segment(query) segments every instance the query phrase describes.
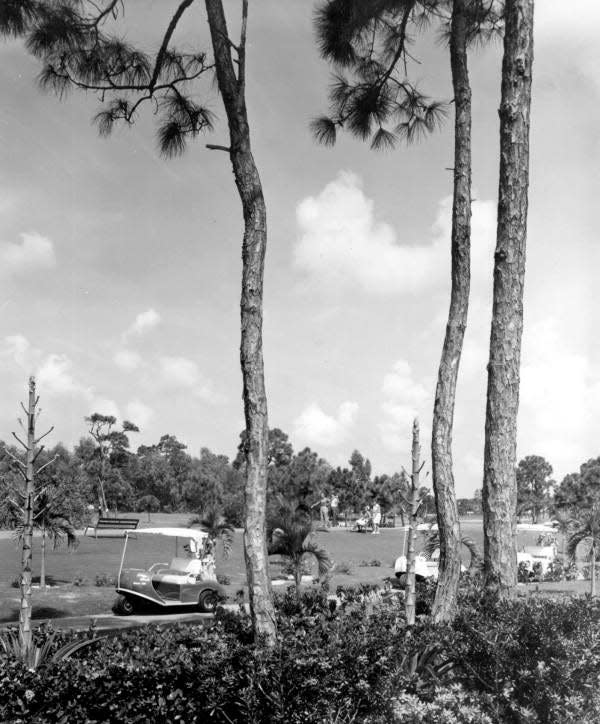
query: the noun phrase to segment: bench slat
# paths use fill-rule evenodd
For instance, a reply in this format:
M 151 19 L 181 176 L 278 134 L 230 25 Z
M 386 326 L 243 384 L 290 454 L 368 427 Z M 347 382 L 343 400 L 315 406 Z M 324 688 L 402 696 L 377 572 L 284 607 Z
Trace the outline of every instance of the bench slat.
M 99 518 L 95 525 L 91 525 L 87 526 L 84 532 L 86 536 L 88 529 L 94 529 L 94 537 L 98 538 L 98 530 L 117 530 L 136 529 L 139 523 L 139 518 Z

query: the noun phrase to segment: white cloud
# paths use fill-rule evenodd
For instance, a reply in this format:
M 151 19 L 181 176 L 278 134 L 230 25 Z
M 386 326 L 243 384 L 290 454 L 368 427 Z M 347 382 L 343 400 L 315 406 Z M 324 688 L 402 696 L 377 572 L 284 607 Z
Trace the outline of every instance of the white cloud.
M 344 441 L 347 437 L 356 420 L 358 409 L 358 403 L 347 401 L 340 405 L 335 416 L 327 415 L 316 402 L 309 404 L 294 422 L 295 434 L 304 442 L 311 444 L 316 444 L 326 447 L 333 447 Z
M 34 350 L 35 356 L 38 360 L 35 373 L 38 394 L 44 397 L 67 397 L 84 401 L 89 413 L 96 412 L 107 415 L 113 415 L 118 418 L 120 414 L 118 406 L 113 400 L 99 396 L 93 388 L 82 383 L 73 370 L 74 366 L 72 360 L 65 354 L 51 353 L 43 357 L 39 351 Z M 31 348 L 29 342 L 22 336 L 16 335 L 13 342 L 19 354 L 23 353 L 27 356 Z
M 534 62 L 534 78 L 537 74 L 537 67 L 540 63 L 542 72 L 556 80 L 559 75 L 563 78 L 570 77 L 573 81 L 577 76 L 584 77 L 592 85 L 600 90 L 600 79 L 597 71 L 600 66 L 600 48 L 597 41 L 597 29 L 600 25 L 600 6 L 597 0 L 570 0 L 567 12 L 563 3 L 547 1 L 536 5 L 535 14 L 535 42 L 541 52 L 536 52 L 536 58 Z M 556 64 L 556 52 L 560 53 L 561 62 Z
M 131 335 L 141 335 L 157 326 L 161 320 L 160 314 L 151 308 L 138 314 L 135 319 L 132 325 L 128 328 L 124 334 L 125 338 Z
M 126 407 L 127 418 L 142 429 L 147 425 L 150 420 L 154 417 L 155 413 L 151 407 L 136 399 L 128 403 Z
M 38 269 L 49 269 L 56 266 L 56 260 L 53 243 L 47 238 L 37 233 L 20 233 L 21 243 L 10 242 L 0 243 L 0 277 L 6 277 L 16 274 L 23 274 Z
M 118 419 L 121 418 L 120 410 L 116 402 L 110 399 L 99 397 L 92 393 L 88 394 L 84 393 L 85 399 L 89 399 L 88 408 L 90 414 L 97 413 L 108 416 L 112 416 Z
M 192 387 L 198 383 L 200 376 L 197 364 L 192 360 L 182 357 L 162 357 L 159 361 L 160 370 L 164 381 L 174 386 Z
M 123 348 L 117 351 L 114 355 L 113 360 L 117 366 L 125 371 L 130 372 L 136 370 L 141 365 L 142 359 L 140 355 L 135 351 Z
M 214 392 L 212 383 L 203 376 L 200 371 L 196 362 L 184 357 L 175 357 L 165 356 L 160 358 L 158 363 L 160 378 L 164 386 L 174 388 L 189 389 L 192 394 L 208 402 L 216 403 L 222 398 Z
M 49 354 L 41 365 L 36 374 L 39 392 L 53 396 L 68 394 L 76 394 L 91 395 L 91 392 L 87 390 L 75 380 L 72 374 L 72 362 L 66 355 L 56 354 Z
M 600 374 L 588 356 L 570 348 L 564 342 L 569 338 L 556 319 L 549 318 L 525 329 L 521 383 L 519 422 L 519 455 L 538 454 L 545 456 L 555 469 L 555 474 L 560 480 L 566 473 L 576 471 L 580 464 L 590 457 L 598 453 L 598 441 L 600 437 L 600 420 L 597 412 L 600 407 Z
M 311 276 L 324 282 L 323 288 L 358 287 L 369 293 L 384 294 L 416 293 L 447 285 L 449 277 L 452 197 L 442 199 L 430 238 L 425 244 L 407 245 L 399 243 L 395 232 L 391 225 L 376 221 L 373 201 L 364 194 L 359 177 L 353 173 L 341 172 L 335 181 L 328 184 L 318 196 L 305 198 L 297 207 L 297 220 L 300 236 L 294 250 L 294 260 L 296 265 Z M 472 262 L 474 271 L 484 267 L 487 275 L 495 239 L 495 203 L 491 201 L 479 201 L 473 205 L 472 234 Z
M 399 360 L 395 363 L 392 371 L 384 376 L 382 388 L 384 399 L 382 404 L 383 420 L 378 425 L 382 441 L 385 447 L 391 450 L 405 453 L 410 450 L 413 420 L 419 418 L 421 429 L 421 447 L 427 447 L 429 434 L 429 420 L 431 416 L 433 407 L 432 396 L 430 389 L 431 385 L 415 379 L 409 364 L 404 360 Z
M 10 358 L 20 367 L 28 371 L 32 371 L 35 366 L 35 362 L 39 357 L 39 350 L 33 348 L 30 342 L 21 334 L 16 334 L 5 337 L 3 347 L 0 351 L 1 356 Z

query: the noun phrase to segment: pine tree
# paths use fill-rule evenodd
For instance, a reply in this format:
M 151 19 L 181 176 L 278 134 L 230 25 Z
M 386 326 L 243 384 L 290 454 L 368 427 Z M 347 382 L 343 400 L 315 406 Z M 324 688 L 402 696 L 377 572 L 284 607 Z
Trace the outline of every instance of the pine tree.
M 116 122 L 134 123 L 144 105 L 151 107 L 158 119 L 158 139 L 161 152 L 167 157 L 182 153 L 188 141 L 213 128 L 215 118 L 209 109 L 195 100 L 199 81 L 216 78 L 228 121 L 229 145 L 206 144 L 209 149 L 227 152 L 230 160 L 243 212 L 241 316 L 241 362 L 247 441 L 245 448 L 246 466 L 246 512 L 244 540 L 251 612 L 256 631 L 270 644 L 274 643 L 276 630 L 267 555 L 265 509 L 266 503 L 268 427 L 262 344 L 262 313 L 264 266 L 267 236 L 266 211 L 261 182 L 251 148 L 246 102 L 246 59 L 248 0 L 241 0 L 241 28 L 239 40 L 235 42 L 228 29 L 222 0 L 204 0 L 212 47 L 212 60 L 204 51 L 186 52 L 175 47 L 172 41 L 177 29 L 184 25 L 187 11 L 202 0 L 180 0 L 162 36 L 158 51 L 152 56 L 123 39 L 122 23 L 126 0 L 25 0 L 22 6 L 12 0 L 0 10 L 0 31 L 11 34 L 25 33 L 27 48 L 45 64 L 40 77 L 41 84 L 62 96 L 73 87 L 95 93 L 108 105 L 94 117 L 100 133 L 108 136 Z
M 533 0 L 507 0 L 505 7 L 505 26 L 500 113 L 500 162 L 497 237 L 494 259 L 494 287 L 488 375 L 485 433 L 483 493 L 484 541 L 484 573 L 487 588 L 497 589 L 501 596 L 508 594 L 517 584 L 516 542 L 516 514 L 517 496 L 516 473 L 516 442 L 519 395 L 521 342 L 523 323 L 523 303 L 529 172 L 529 135 L 533 50 Z
M 421 94 L 406 76 L 411 57 L 408 49 L 411 29 L 418 31 L 431 20 L 440 20 L 449 39 L 455 115 L 454 176 L 451 251 L 451 295 L 447 326 L 438 373 L 432 429 L 432 472 L 441 545 L 438 583 L 432 614 L 436 620 L 450 619 L 455 611 L 460 571 L 460 530 L 454 482 L 451 444 L 457 381 L 467 318 L 470 282 L 471 158 L 471 93 L 467 63 L 468 43 L 486 38 L 497 31 L 500 20 L 495 4 L 472 0 L 437 1 L 389 0 L 367 3 L 356 0 L 330 0 L 322 5 L 317 16 L 317 28 L 322 54 L 343 69 L 349 69 L 355 74 L 353 83 L 340 74 L 330 91 L 331 115 L 316 120 L 312 125 L 316 137 L 325 144 L 335 143 L 337 128 L 345 127 L 362 139 L 370 138 L 372 149 L 392 149 L 400 138 L 410 142 L 435 129 L 446 113 L 444 105 Z

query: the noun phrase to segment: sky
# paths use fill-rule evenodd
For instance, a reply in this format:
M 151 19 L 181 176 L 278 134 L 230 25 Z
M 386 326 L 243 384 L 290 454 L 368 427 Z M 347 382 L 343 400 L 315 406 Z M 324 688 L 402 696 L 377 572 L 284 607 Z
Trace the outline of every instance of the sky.
M 218 116 L 214 132 L 193 142 L 182 157 L 167 161 L 158 156 L 150 108 L 133 128 L 118 128 L 109 139 L 101 138 L 90 120 L 102 105 L 96 97 L 73 94 L 62 101 L 36 87 L 37 64 L 16 40 L 0 44 L 0 439 L 8 441 L 26 396 L 28 375 L 36 374 L 41 409 L 40 429 L 55 425 L 47 444 L 75 444 L 86 432 L 84 417 L 98 411 L 139 424 L 131 446 L 156 443 L 162 434 L 175 434 L 196 456 L 202 447 L 234 457 L 243 423 L 239 345 L 242 216 L 227 154 L 205 149 L 205 143 L 228 144 L 224 113 L 214 86 L 199 86 L 197 93 Z M 433 399 L 449 299 L 453 134 L 451 113 L 440 131 L 415 145 L 382 154 L 343 134 L 334 148 L 319 147 L 310 136 L 309 121 L 326 111 L 331 68 L 318 56 L 312 27 L 315 3 L 304 0 L 250 0 L 247 95 L 253 148 L 267 202 L 269 236 L 265 275 L 264 350 L 270 426 L 284 429 L 297 451 L 308 445 L 333 465 L 345 465 L 355 448 L 372 461 L 374 473 L 392 473 L 410 465 L 410 436 L 413 417 L 420 419 L 423 455 L 428 470 Z M 543 455 L 552 464 L 556 481 L 600 453 L 600 302 L 597 284 L 600 268 L 596 213 L 600 190 L 600 47 L 596 41 L 600 10 L 597 0 L 572 0 L 568 10 L 557 0 L 538 0 L 536 7 L 528 238 L 518 455 Z M 472 296 L 457 395 L 453 446 L 457 494 L 465 497 L 481 486 L 498 172 L 501 43 L 471 52 L 470 69 L 473 92 L 473 171 Z M 148 50 L 157 49 L 172 0 L 127 0 L 126 22 L 119 32 Z M 411 70 L 424 93 L 449 101 L 451 94 L 448 50 L 432 36 L 414 46 L 421 63 Z M 205 18 L 200 7 L 189 15 L 177 41 L 189 48 L 208 48 Z M 231 28 L 239 26 L 239 0 L 224 0 Z

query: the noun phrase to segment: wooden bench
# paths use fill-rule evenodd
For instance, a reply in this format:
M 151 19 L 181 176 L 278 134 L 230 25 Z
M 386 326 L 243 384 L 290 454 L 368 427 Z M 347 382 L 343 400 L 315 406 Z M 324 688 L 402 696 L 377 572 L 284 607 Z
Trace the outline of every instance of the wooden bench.
M 98 538 L 98 531 L 124 531 L 130 529 L 136 529 L 139 523 L 139 518 L 108 518 L 100 517 L 95 524 L 86 526 L 83 534 L 92 537 L 92 533 L 88 534 L 88 530 L 94 530 L 93 537 Z M 123 533 L 117 533 L 112 535 L 106 535 L 100 537 L 123 537 Z

